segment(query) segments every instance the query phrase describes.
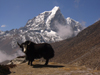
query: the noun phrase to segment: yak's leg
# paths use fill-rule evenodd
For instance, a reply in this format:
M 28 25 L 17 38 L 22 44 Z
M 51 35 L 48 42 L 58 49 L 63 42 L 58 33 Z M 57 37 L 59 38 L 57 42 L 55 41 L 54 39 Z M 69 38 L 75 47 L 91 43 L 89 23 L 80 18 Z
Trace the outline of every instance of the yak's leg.
M 32 62 L 33 62 L 32 60 L 30 65 L 32 66 Z
M 28 61 L 28 65 L 31 65 L 32 67 L 32 62 L 34 61 Z
M 46 59 L 45 65 L 48 65 L 49 59 Z
M 28 62 L 28 65 L 30 65 L 30 59 Z
M 35 60 L 33 59 L 31 59 L 30 63 L 31 67 L 33 64 L 31 63 Z

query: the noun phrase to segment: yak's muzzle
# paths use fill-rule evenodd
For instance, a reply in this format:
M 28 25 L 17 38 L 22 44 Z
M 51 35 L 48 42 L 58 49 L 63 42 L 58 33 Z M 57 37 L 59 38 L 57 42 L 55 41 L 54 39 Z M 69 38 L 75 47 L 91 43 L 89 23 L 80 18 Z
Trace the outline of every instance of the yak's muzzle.
M 26 53 L 27 49 L 27 45 L 23 45 L 23 52 Z

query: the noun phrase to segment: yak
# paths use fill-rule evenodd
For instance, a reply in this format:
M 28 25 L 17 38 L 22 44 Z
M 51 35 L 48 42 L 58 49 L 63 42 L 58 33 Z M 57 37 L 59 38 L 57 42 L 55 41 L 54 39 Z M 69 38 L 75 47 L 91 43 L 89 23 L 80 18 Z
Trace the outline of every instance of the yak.
M 24 58 L 28 61 L 28 65 L 31 65 L 32 67 L 32 61 L 33 63 L 34 59 L 40 58 L 44 57 L 42 58 L 46 59 L 45 65 L 48 65 L 49 59 L 53 58 L 54 56 L 54 51 L 51 45 L 47 43 L 45 43 L 37 44 L 31 41 L 25 41 L 24 43 L 20 44 L 17 42 L 17 44 L 18 44 L 21 49 L 22 47 L 22 52 L 24 52 L 26 56 L 26 58 Z

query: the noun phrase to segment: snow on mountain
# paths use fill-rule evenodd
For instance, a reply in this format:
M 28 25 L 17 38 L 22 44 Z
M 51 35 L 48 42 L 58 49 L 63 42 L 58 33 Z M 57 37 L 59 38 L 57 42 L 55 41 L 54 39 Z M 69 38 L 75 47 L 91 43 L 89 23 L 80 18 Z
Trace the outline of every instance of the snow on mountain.
M 50 11 L 51 13 L 48 17 L 46 21 L 46 24 L 49 28 L 50 26 L 50 24 L 52 20 L 55 16 L 56 13 L 58 13 L 56 12 L 60 10 L 59 7 L 56 6 Z
M 28 20 L 28 21 L 25 26 L 18 29 L 11 29 L 13 30 L 2 32 L 4 31 L 0 31 L 0 50 L 4 50 L 6 52 L 10 54 L 12 53 L 16 53 L 18 50 L 19 49 L 17 45 L 17 40 L 20 43 L 27 41 L 25 40 L 30 40 L 36 43 L 41 43 L 45 42 L 49 43 L 58 41 L 68 38 L 75 36 L 83 29 L 82 25 L 78 22 L 68 17 L 67 19 L 65 18 L 64 17 L 61 12 L 59 7 L 57 6 L 56 6 L 50 11 L 46 11 L 42 13 L 41 13 L 37 16 L 32 19 Z
M 73 31 L 75 37 L 81 30 L 85 29 L 84 28 L 79 22 L 74 20 L 69 17 L 66 19 L 68 25 L 71 26 Z

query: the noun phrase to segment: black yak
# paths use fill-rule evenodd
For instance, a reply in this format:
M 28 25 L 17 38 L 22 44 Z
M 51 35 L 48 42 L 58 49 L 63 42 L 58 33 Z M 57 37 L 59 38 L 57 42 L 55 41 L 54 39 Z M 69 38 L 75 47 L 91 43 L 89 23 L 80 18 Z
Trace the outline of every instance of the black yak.
M 20 45 L 17 41 L 17 45 L 18 44 L 21 49 L 22 47 L 22 52 L 24 52 L 26 56 L 26 60 L 28 60 L 28 65 L 32 65 L 32 63 L 34 60 L 35 59 L 44 57 L 42 58 L 46 59 L 45 65 L 47 65 L 49 60 L 49 59 L 54 57 L 54 51 L 51 45 L 47 43 L 36 44 L 36 43 L 29 41 L 27 41 L 25 42 L 21 44 Z

